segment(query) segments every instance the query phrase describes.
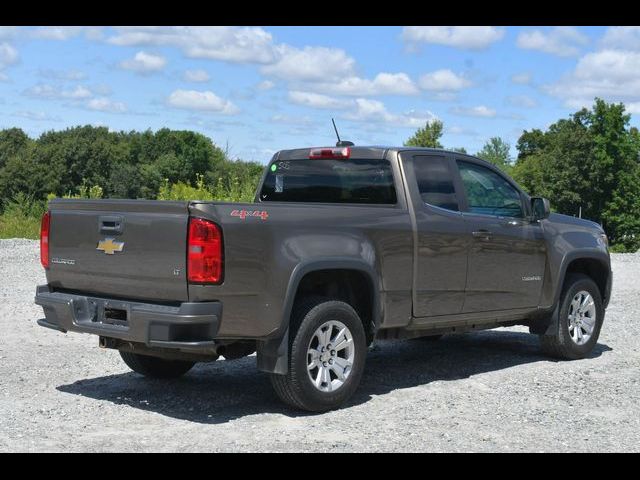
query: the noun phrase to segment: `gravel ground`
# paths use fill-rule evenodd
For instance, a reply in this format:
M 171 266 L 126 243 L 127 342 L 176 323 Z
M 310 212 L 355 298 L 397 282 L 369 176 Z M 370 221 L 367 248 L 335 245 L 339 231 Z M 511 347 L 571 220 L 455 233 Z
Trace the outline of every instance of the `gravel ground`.
M 518 327 L 447 337 L 438 342 L 403 341 L 378 343 L 368 355 L 366 372 L 358 392 L 345 409 L 319 415 L 300 414 L 281 405 L 272 392 L 267 375 L 255 370 L 255 357 L 197 365 L 188 375 L 174 382 L 153 381 L 129 372 L 116 351 L 98 349 L 95 336 L 76 334 L 65 335 L 39 327 L 35 321 L 43 312 L 32 303 L 36 284 L 44 283 L 44 275 L 39 263 L 37 242 L 25 240 L 0 240 L 0 451 L 519 451 L 640 451 L 640 356 L 637 332 L 640 254 L 613 254 L 614 292 L 600 340 L 590 359 L 559 363 L 539 355 L 537 338 Z

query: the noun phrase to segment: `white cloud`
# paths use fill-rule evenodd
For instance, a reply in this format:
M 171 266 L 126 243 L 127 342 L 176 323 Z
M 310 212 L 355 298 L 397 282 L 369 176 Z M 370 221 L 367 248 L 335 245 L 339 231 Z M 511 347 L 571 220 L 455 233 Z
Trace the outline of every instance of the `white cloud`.
M 511 77 L 511 81 L 516 84 L 525 85 L 531 84 L 532 76 L 529 72 L 523 72 L 521 73 L 512 75 Z
M 310 82 L 304 84 L 305 89 L 325 94 L 353 96 L 396 95 L 417 95 L 421 92 L 410 77 L 405 73 L 391 73 L 381 72 L 371 80 L 359 77 L 354 75 L 339 79 L 333 82 Z
M 0 45 L 0 71 L 13 64 L 17 63 L 19 56 L 17 50 L 13 46 L 3 41 Z
M 403 28 L 402 35 L 402 39 L 409 45 L 416 45 L 422 43 L 438 44 L 457 48 L 475 50 L 481 50 L 502 39 L 504 35 L 504 30 L 499 28 L 488 26 L 408 26 Z
M 185 81 L 199 83 L 210 81 L 210 77 L 207 71 L 200 69 L 195 70 L 186 70 L 183 77 Z
M 432 113 L 426 110 L 424 113 L 419 113 L 413 110 L 400 114 L 395 114 L 388 111 L 383 103 L 377 100 L 359 98 L 354 100 L 355 108 L 347 112 L 343 117 L 351 120 L 360 122 L 392 124 L 397 127 L 408 127 L 415 128 L 423 126 L 427 123 L 438 118 Z
M 528 108 L 533 108 L 538 105 L 536 101 L 530 97 L 525 95 L 513 95 L 515 96 L 510 96 L 506 99 L 508 104 L 515 107 Z
M 86 103 L 86 107 L 92 110 L 113 113 L 123 113 L 127 111 L 126 105 L 121 102 L 116 102 L 104 97 L 98 97 L 90 100 Z
M 271 34 L 260 28 L 254 27 L 225 27 L 116 27 L 116 34 L 109 37 L 107 41 L 113 44 L 123 46 L 173 46 L 181 49 L 186 56 L 193 58 L 202 58 L 242 63 L 257 63 L 264 64 L 273 62 L 276 56 Z
M 87 88 L 83 86 L 78 86 L 72 90 L 66 91 L 62 91 L 61 94 L 63 97 L 73 99 L 80 99 L 87 98 L 92 96 L 92 92 Z
M 234 104 L 229 101 L 219 97 L 210 91 L 183 90 L 179 89 L 171 93 L 168 99 L 168 104 L 176 108 L 205 111 L 230 115 L 238 113 L 239 109 Z
M 269 90 L 275 87 L 275 83 L 271 81 L 267 80 L 263 80 L 265 81 L 261 81 L 257 86 L 257 89 L 263 91 Z
M 349 103 L 328 96 L 311 92 L 295 91 L 291 91 L 289 94 L 289 100 L 293 103 L 309 107 L 323 109 L 342 109 L 347 107 Z
M 636 26 L 621 26 L 619 27 L 609 27 L 606 32 L 602 40 L 603 45 L 608 48 L 616 48 L 628 50 L 640 50 L 640 27 Z
M 290 81 L 332 82 L 354 75 L 355 60 L 347 55 L 344 50 L 332 48 L 307 46 L 301 49 L 282 44 L 277 50 L 278 58 L 274 63 L 261 67 L 264 74 Z
M 470 86 L 471 82 L 467 79 L 455 73 L 448 69 L 443 69 L 425 74 L 420 77 L 419 83 L 420 87 L 426 90 L 439 92 L 458 91 Z
M 186 56 L 221 60 L 230 62 L 262 64 L 261 73 L 271 78 L 259 84 L 257 89 L 266 90 L 273 87 L 273 79 L 281 79 L 291 84 L 294 90 L 302 90 L 329 94 L 358 96 L 381 95 L 415 95 L 420 91 L 406 73 L 379 73 L 372 79 L 361 78 L 356 75 L 356 61 L 342 49 L 314 46 L 296 47 L 285 44 L 275 44 L 270 33 L 260 28 L 218 27 L 115 27 L 116 33 L 107 38 L 108 43 L 125 46 L 171 46 L 181 49 Z
M 620 81 L 625 81 L 637 79 L 640 73 L 640 52 L 634 52 L 618 50 L 601 50 L 603 51 L 589 53 L 580 59 L 575 70 L 575 76 L 580 79 L 596 79 L 606 77 Z
M 92 91 L 85 86 L 79 85 L 72 89 L 65 89 L 47 84 L 39 84 L 27 89 L 24 93 L 28 96 L 49 99 L 61 99 L 80 100 L 89 98 L 93 96 Z
M 482 117 L 488 118 L 495 117 L 497 113 L 495 110 L 483 105 L 471 107 L 454 107 L 451 111 L 452 113 L 465 116 Z
M 145 74 L 159 71 L 163 69 L 167 63 L 164 57 L 147 53 L 143 51 L 138 51 L 132 59 L 128 59 L 120 63 L 121 68 L 133 71 L 137 73 Z
M 542 52 L 560 56 L 573 56 L 579 54 L 580 48 L 589 43 L 588 37 L 580 32 L 574 27 L 555 27 L 546 33 L 540 30 L 527 31 L 519 34 L 516 42 L 518 47 L 525 49 L 537 50 Z
M 419 94 L 419 90 L 407 74 L 403 73 L 389 73 L 383 72 L 376 75 L 373 80 L 352 76 L 340 79 L 334 82 L 324 82 L 307 84 L 307 88 L 324 93 L 339 95 L 356 96 L 399 95 L 415 95 Z
M 554 83 L 543 87 L 546 92 L 564 100 L 565 104 L 573 109 L 591 105 L 595 97 L 600 97 L 609 101 L 619 101 L 634 102 L 640 100 L 640 52 L 606 49 L 584 55 L 578 62 L 574 71 Z
M 634 102 L 625 104 L 626 108 L 626 111 L 633 114 L 640 114 L 640 101 L 636 102 Z

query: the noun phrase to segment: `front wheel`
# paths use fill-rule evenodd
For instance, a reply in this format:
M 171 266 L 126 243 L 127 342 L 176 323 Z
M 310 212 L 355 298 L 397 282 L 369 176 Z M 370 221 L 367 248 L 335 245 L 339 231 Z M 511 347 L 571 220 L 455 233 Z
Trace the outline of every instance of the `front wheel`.
M 167 379 L 180 377 L 187 372 L 194 366 L 194 362 L 175 360 L 169 360 L 156 357 L 129 352 L 124 351 L 120 351 L 121 359 L 135 372 L 151 378 Z
M 564 359 L 578 359 L 585 358 L 592 350 L 598 339 L 604 318 L 604 310 L 601 295 L 598 287 L 590 277 L 582 274 L 573 274 L 567 278 L 560 300 L 559 313 L 556 332 L 552 335 L 540 335 L 542 350 L 547 354 L 554 357 Z
M 271 374 L 271 382 L 279 398 L 291 406 L 304 410 L 318 412 L 337 408 L 351 397 L 359 385 L 364 368 L 367 348 L 365 332 L 361 319 L 353 308 L 345 302 L 313 298 L 302 302 L 295 308 L 292 316 L 288 371 L 286 375 Z

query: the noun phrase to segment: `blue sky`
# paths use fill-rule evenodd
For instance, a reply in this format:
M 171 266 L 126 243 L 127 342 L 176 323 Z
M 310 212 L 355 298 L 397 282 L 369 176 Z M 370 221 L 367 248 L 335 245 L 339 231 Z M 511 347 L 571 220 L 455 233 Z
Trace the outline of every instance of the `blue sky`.
M 265 163 L 278 149 L 332 144 L 335 139 L 329 118 L 335 117 L 342 137 L 358 144 L 401 144 L 421 125 L 436 118 L 445 122 L 444 147 L 464 147 L 471 153 L 477 152 L 490 136 L 499 136 L 511 143 L 513 156 L 517 139 L 524 129 L 543 128 L 584 106 L 590 106 L 595 95 L 610 101 L 623 101 L 633 115 L 632 124 L 638 126 L 640 115 L 640 27 L 119 27 L 0 27 L 0 128 L 19 126 L 33 137 L 47 130 L 87 124 L 103 125 L 115 130 L 192 129 L 203 133 L 236 157 Z

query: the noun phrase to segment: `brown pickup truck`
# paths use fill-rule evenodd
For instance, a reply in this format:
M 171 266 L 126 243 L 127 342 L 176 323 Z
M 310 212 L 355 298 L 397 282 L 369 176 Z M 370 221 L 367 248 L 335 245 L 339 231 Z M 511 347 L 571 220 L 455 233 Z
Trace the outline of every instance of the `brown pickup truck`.
M 52 200 L 42 222 L 41 253 L 48 284 L 37 287 L 35 302 L 43 307 L 45 318 L 38 321 L 44 328 L 98 334 L 101 347 L 118 349 L 125 362 L 139 374 L 167 378 L 183 375 L 197 362 L 237 358 L 257 352 L 257 367 L 270 374 L 280 399 L 297 408 L 318 411 L 339 407 L 353 394 L 361 379 L 369 344 L 378 339 L 426 337 L 520 324 L 540 336 L 542 348 L 555 356 L 570 359 L 585 357 L 596 344 L 610 295 L 612 279 L 606 234 L 594 222 L 550 213 L 548 200 L 529 196 L 511 179 L 487 162 L 467 155 L 435 149 L 340 146 L 279 151 L 269 162 L 253 203 L 177 202 L 135 200 Z

